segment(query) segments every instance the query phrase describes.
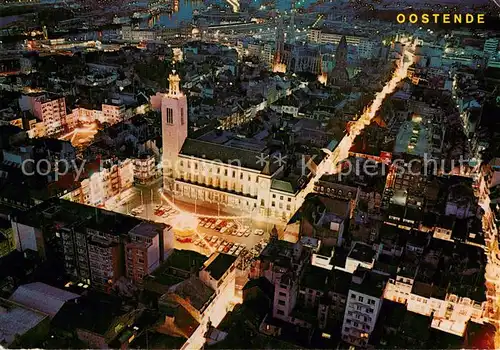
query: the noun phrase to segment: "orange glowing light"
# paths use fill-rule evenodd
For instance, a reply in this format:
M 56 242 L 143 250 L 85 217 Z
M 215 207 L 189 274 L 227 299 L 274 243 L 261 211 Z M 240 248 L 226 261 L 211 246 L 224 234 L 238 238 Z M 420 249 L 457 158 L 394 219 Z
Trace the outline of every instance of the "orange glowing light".
M 198 224 L 198 218 L 186 212 L 181 212 L 175 216 L 172 221 L 172 224 L 175 229 L 183 231 L 193 231 L 197 228 Z

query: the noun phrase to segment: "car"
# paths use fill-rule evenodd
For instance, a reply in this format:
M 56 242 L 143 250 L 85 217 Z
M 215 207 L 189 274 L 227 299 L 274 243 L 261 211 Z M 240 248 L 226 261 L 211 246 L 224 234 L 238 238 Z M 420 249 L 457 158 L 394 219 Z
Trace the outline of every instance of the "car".
M 224 234 L 227 230 L 228 232 L 228 228 L 226 227 L 222 227 L 220 231 L 220 233 Z
M 245 237 L 249 237 L 251 233 L 250 229 L 249 229 L 245 231 L 244 236 Z
M 202 240 L 198 238 L 198 240 L 197 238 L 194 242 L 195 245 L 199 245 L 201 241 Z
M 223 239 L 222 245 L 226 246 L 227 244 L 228 246 L 228 241 L 224 240 Z
M 230 250 L 234 245 L 234 243 L 233 242 L 229 242 L 227 246 L 229 247 Z
M 210 241 L 211 243 L 215 243 L 218 239 L 218 237 L 214 235 L 211 239 Z
M 228 254 L 233 255 L 234 255 L 235 252 L 237 248 L 236 247 L 232 247 L 229 251 Z
M 223 252 L 225 248 L 225 246 L 224 245 L 220 245 L 217 249 L 218 252 Z
M 231 235 L 236 236 L 238 232 L 237 230 L 232 230 L 231 233 Z
M 226 253 L 230 250 L 230 246 L 228 245 L 226 245 L 223 250 L 224 253 Z
M 215 229 L 216 225 L 214 222 L 212 225 L 211 223 L 210 229 Z
M 158 210 L 162 208 L 162 205 L 155 205 L 154 208 L 156 210 Z
M 261 229 L 255 229 L 254 232 L 255 235 L 260 235 L 260 236 L 264 234 L 264 231 Z
M 208 220 L 204 225 L 205 228 L 210 228 L 211 224 Z
M 162 218 L 167 218 L 171 215 L 169 213 L 165 212 L 162 216 Z
M 232 222 L 228 222 L 227 227 L 230 228 L 234 226 L 234 222 L 230 221 Z
M 222 220 L 218 219 L 217 221 L 216 219 L 215 225 L 218 226 L 222 223 Z
M 242 237 L 244 234 L 244 232 L 240 230 L 241 231 L 238 231 L 237 235 L 238 237 Z
M 242 253 L 243 249 L 244 248 L 240 247 L 236 249 L 238 250 L 235 251 L 235 255 L 238 256 Z

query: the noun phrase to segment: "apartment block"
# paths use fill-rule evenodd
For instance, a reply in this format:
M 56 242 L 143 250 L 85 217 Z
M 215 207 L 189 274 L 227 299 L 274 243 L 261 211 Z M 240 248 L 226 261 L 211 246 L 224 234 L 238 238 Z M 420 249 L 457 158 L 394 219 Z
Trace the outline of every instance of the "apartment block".
M 384 288 L 386 283 L 385 277 L 361 267 L 356 270 L 352 276 L 352 280 L 347 299 L 346 306 L 342 328 L 342 340 L 356 346 L 365 347 L 368 343 L 370 335 L 373 331 L 382 305 Z
M 106 291 L 121 278 L 127 278 L 140 286 L 143 276 L 154 271 L 173 248 L 173 232 L 169 225 L 150 222 L 133 217 L 59 199 L 54 199 L 45 202 L 25 212 L 13 219 L 12 226 L 14 230 L 17 250 L 22 251 L 29 249 L 38 252 L 40 257 L 45 258 L 45 251 L 50 250 L 60 274 L 65 275 L 72 280 L 87 284 L 94 288 Z

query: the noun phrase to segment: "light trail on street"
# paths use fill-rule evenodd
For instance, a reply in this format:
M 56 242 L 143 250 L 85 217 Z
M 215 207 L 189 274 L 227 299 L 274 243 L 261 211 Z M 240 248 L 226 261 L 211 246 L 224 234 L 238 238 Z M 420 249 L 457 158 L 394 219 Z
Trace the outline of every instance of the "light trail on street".
M 348 157 L 349 151 L 355 139 L 371 121 L 377 113 L 386 97 L 395 91 L 398 85 L 407 75 L 408 69 L 413 62 L 413 56 L 409 59 L 405 61 L 408 56 L 404 52 L 391 79 L 386 83 L 381 91 L 376 94 L 374 99 L 364 111 L 360 118 L 353 123 L 348 134 L 345 135 L 334 151 L 324 150 L 327 155 L 318 165 L 315 174 L 304 189 L 298 194 L 296 207 L 300 208 L 307 195 L 313 191 L 314 185 L 323 175 L 335 173 L 340 162 Z

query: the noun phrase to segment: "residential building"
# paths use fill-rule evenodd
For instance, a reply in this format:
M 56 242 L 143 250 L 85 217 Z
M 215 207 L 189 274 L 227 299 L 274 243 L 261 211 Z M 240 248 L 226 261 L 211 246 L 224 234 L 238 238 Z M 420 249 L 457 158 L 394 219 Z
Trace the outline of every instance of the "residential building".
M 172 286 L 166 294 L 162 295 L 159 301 L 159 308 L 167 313 L 163 327 L 171 334 L 185 337 L 187 340 L 181 348 L 186 349 L 202 347 L 205 342 L 205 334 L 210 325 L 217 326 L 225 316 L 230 304 L 234 301 L 236 257 L 226 254 L 214 253 L 204 264 L 198 275 L 192 275 L 187 279 Z
M 355 242 L 352 247 L 347 257 L 345 265 L 345 270 L 350 273 L 354 273 L 360 266 L 366 269 L 373 269 L 374 264 L 378 257 L 378 251 L 374 251 L 372 246 L 361 242 Z
M 132 187 L 134 180 L 134 162 L 130 159 L 122 160 L 109 160 L 100 162 L 101 165 L 99 170 L 95 172 L 87 178 L 82 180 L 80 188 L 75 191 L 80 193 L 82 203 L 96 206 L 103 205 L 109 200 L 126 190 Z
M 59 273 L 68 276 L 71 280 L 83 283 L 102 290 L 108 290 L 120 279 L 128 275 L 132 281 L 141 284 L 141 277 L 155 269 L 173 247 L 173 233 L 170 225 L 149 222 L 136 218 L 64 200 L 54 199 L 45 202 L 13 218 L 12 223 L 17 251 L 33 250 L 41 257 L 47 259 L 46 252 L 49 248 L 52 253 L 50 259 L 54 261 Z M 138 249 L 126 250 L 126 245 L 132 242 L 141 245 L 146 255 L 143 262 L 137 257 Z M 127 266 L 125 253 L 132 257 L 133 263 Z
M 161 174 L 156 163 L 154 155 L 145 155 L 138 158 L 133 158 L 134 170 L 134 178 L 135 182 L 142 184 L 146 184 L 158 178 Z
M 30 110 L 42 125 L 43 129 L 42 136 L 59 134 L 66 130 L 66 103 L 64 97 L 51 97 L 44 95 L 23 95 L 19 101 L 20 106 L 22 110 Z
M 386 282 L 386 277 L 360 267 L 354 272 L 347 299 L 346 306 L 342 328 L 342 340 L 356 346 L 365 347 L 368 343 L 370 336 L 374 329 L 382 306 L 383 298 L 383 293 Z
M 130 242 L 125 244 L 125 260 L 126 274 L 127 278 L 140 285 L 142 283 L 144 276 L 151 274 L 159 266 L 160 262 L 164 258 L 159 254 L 163 253 L 165 255 L 169 252 L 164 252 L 160 248 L 160 237 L 164 234 L 157 225 L 143 222 L 129 231 L 128 235 L 130 239 Z

